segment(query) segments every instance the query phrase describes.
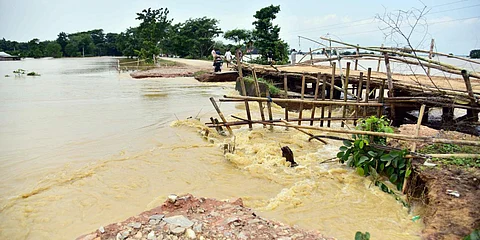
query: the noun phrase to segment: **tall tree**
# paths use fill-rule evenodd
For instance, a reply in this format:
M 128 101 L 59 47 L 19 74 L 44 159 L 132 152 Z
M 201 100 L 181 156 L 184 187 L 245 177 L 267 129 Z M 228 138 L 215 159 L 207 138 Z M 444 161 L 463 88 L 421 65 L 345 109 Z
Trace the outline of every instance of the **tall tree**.
M 135 19 L 142 21 L 138 29 L 138 35 L 141 40 L 140 43 L 139 49 L 135 49 L 140 57 L 148 59 L 151 59 L 154 53 L 156 55 L 160 53 L 160 47 L 161 42 L 166 36 L 166 31 L 171 24 L 172 19 L 168 19 L 168 15 L 169 11 L 167 8 L 154 9 L 148 8 L 149 9 L 144 9 L 141 13 L 137 13 L 137 18 Z
M 61 50 L 64 56 L 66 55 L 65 52 L 65 47 L 68 43 L 68 35 L 64 32 L 60 32 L 57 37 L 56 42 L 61 46 Z
M 255 44 L 258 49 L 261 56 L 260 62 L 266 63 L 269 54 L 273 54 L 273 59 L 279 64 L 284 64 L 288 62 L 288 44 L 279 38 L 280 27 L 277 25 L 273 25 L 273 21 L 276 17 L 276 15 L 280 10 L 280 6 L 276 6 L 270 5 L 270 6 L 263 8 L 256 12 L 257 13 L 253 16 L 257 19 L 252 23 L 254 25 L 253 36 L 255 40 Z
M 248 41 L 252 40 L 252 31 L 244 29 L 233 29 L 235 30 L 230 30 L 225 32 L 224 37 L 225 39 L 234 41 L 237 45 L 240 45 L 243 41 L 243 43 L 250 42 Z
M 46 46 L 44 51 L 46 56 L 57 58 L 63 57 L 62 56 L 62 52 L 61 45 L 55 41 L 49 41 Z

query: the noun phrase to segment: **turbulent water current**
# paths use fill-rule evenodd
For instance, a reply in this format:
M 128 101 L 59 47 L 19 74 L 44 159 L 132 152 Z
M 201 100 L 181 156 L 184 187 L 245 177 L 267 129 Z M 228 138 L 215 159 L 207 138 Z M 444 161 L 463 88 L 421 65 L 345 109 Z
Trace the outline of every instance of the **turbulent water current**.
M 225 94 L 234 94 L 232 83 L 200 83 L 191 78 L 132 80 L 127 73 L 117 73 L 114 68 L 117 60 L 110 58 L 86 58 L 82 59 L 29 59 L 16 62 L 0 62 L 0 239 L 71 239 L 113 222 L 120 221 L 161 204 L 169 193 L 191 193 L 197 196 L 225 199 L 242 198 L 246 206 L 255 209 L 259 215 L 303 228 L 316 230 L 339 239 L 353 239 L 356 231 L 370 232 L 373 239 L 419 239 L 424 224 L 420 221 L 412 222 L 415 211 L 405 208 L 391 196 L 370 185 L 370 180 L 335 162 L 321 163 L 334 157 L 341 143 L 329 139 L 328 146 L 316 141 L 308 141 L 308 136 L 295 130 L 277 127 L 273 130 L 256 125 L 252 131 L 245 127 L 234 128 L 236 138 L 219 136 L 212 129 L 206 138 L 204 122 L 217 115 L 209 100 L 212 95 L 216 99 Z M 223 103 L 219 106 L 225 114 L 246 115 L 242 103 Z M 283 146 L 291 147 L 299 167 L 289 168 L 279 149 Z M 38 77 L 16 76 L 11 72 L 19 68 L 40 73 Z M 235 152 L 224 154 L 223 143 L 235 145 Z M 274 114 L 281 116 L 284 110 L 274 105 Z M 254 104 L 251 111 L 258 112 L 258 106 Z

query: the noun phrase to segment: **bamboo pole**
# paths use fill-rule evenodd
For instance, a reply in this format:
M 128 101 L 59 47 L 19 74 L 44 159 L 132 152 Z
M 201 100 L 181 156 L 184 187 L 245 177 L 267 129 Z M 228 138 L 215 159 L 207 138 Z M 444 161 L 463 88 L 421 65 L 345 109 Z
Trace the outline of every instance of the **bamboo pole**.
M 434 43 L 434 39 L 431 39 L 430 51 L 429 52 L 428 58 L 431 60 L 433 55 Z M 430 76 L 430 67 L 428 67 L 427 70 L 427 76 Z
M 384 52 L 385 63 L 387 75 L 388 90 L 389 89 L 388 93 L 388 97 L 394 97 L 394 89 L 392 77 L 392 72 L 390 66 L 389 58 L 388 54 Z M 392 120 L 397 121 L 396 117 L 395 106 L 393 103 L 391 106 L 390 117 Z
M 322 79 L 322 90 L 321 97 L 322 101 L 325 101 L 326 90 L 326 86 L 327 78 L 325 74 Z M 321 116 L 322 120 L 324 118 L 324 114 L 325 112 L 324 113 L 325 108 L 323 104 L 321 107 Z M 320 126 L 323 127 L 323 121 L 324 120 L 320 121 Z
M 255 120 L 249 121 L 247 119 L 241 118 L 237 116 L 231 115 L 231 117 L 242 121 L 237 121 L 222 123 L 217 124 L 213 123 L 205 123 L 208 127 L 225 126 L 247 125 L 249 122 L 257 124 L 262 123 L 263 123 L 263 121 L 259 120 Z M 339 117 L 333 117 L 329 119 L 332 121 L 340 121 L 351 120 L 355 120 L 355 118 L 353 117 L 347 117 L 343 118 Z M 311 120 L 316 121 L 323 120 L 320 118 L 312 118 L 314 119 L 308 118 L 303 118 L 300 120 L 304 122 L 313 121 Z M 265 120 L 264 122 L 268 122 L 272 123 L 276 122 L 280 122 L 284 119 L 274 119 L 270 120 Z M 300 119 L 295 118 L 290 120 L 292 122 L 298 121 Z M 325 120 L 329 120 L 326 118 L 322 119 Z
M 475 96 L 473 92 L 472 86 L 470 81 L 468 72 L 466 70 L 462 70 L 462 76 L 465 82 L 466 88 L 470 97 L 472 98 L 471 102 L 471 106 L 474 107 L 479 104 L 477 104 Z M 473 110 L 467 110 L 467 116 L 471 118 L 473 122 L 477 122 L 478 120 L 478 113 L 480 112 Z
M 312 50 L 313 49 L 309 48 L 310 52 L 311 62 L 312 60 L 311 65 L 313 65 L 313 55 Z
M 369 68 L 368 68 L 367 74 L 366 87 L 365 99 L 364 102 L 367 103 L 369 102 L 370 88 L 370 87 L 371 70 L 373 69 Z M 367 108 L 365 105 L 363 115 L 364 119 L 365 118 L 367 114 Z
M 380 72 L 380 70 L 381 58 L 378 59 L 377 68 L 377 72 Z M 384 45 L 382 43 L 381 47 L 382 49 Z
M 287 76 L 288 75 L 284 74 L 284 94 L 285 92 L 284 97 L 286 99 L 288 99 L 288 87 Z M 286 103 L 285 108 L 285 118 L 288 122 L 289 117 L 288 116 L 288 103 Z
M 347 96 L 349 80 L 350 70 L 350 62 L 347 62 L 346 77 L 345 76 L 344 87 L 344 102 L 347 102 Z M 342 118 L 343 117 L 345 117 L 346 113 L 346 107 L 348 106 L 343 106 Z M 344 122 L 342 122 L 341 125 L 342 129 L 344 126 Z M 356 66 L 355 67 L 356 69 Z
M 299 117 L 297 118 L 302 119 L 303 108 L 303 104 L 305 88 L 305 75 L 303 75 L 302 78 L 301 96 L 301 100 L 303 101 L 300 102 L 299 111 Z M 298 121 L 298 125 L 301 125 L 301 121 Z
M 357 96 L 356 102 L 359 103 L 360 103 L 360 101 L 363 85 L 363 72 L 360 72 L 360 76 L 358 85 Z M 358 105 L 355 105 L 355 115 L 356 119 L 358 117 L 358 113 L 359 109 Z M 355 121 L 354 122 L 355 127 L 357 123 L 356 121 Z
M 236 54 L 238 70 L 240 83 L 242 91 L 242 95 L 247 96 L 246 88 L 245 83 L 243 78 L 242 67 L 242 63 L 239 58 L 240 57 L 238 53 L 239 53 L 238 50 Z M 251 116 L 250 112 L 249 103 L 246 99 L 245 101 L 245 106 L 248 122 L 249 120 L 249 129 L 252 129 Z
M 223 123 L 226 123 L 227 122 L 223 114 L 217 104 L 214 98 L 212 97 L 210 97 L 210 102 L 211 100 L 212 104 L 217 112 L 220 118 L 222 119 Z M 233 132 L 229 126 L 226 126 L 226 127 L 232 137 L 234 135 Z
M 416 56 L 415 55 L 397 51 L 394 51 L 386 49 L 382 49 L 366 47 L 356 46 L 355 45 L 339 41 L 330 39 L 328 38 L 320 37 L 321 39 L 344 45 L 354 47 L 358 47 L 361 49 L 372 51 L 387 53 L 391 53 L 395 54 L 399 56 L 408 57 L 420 60 L 429 63 L 437 65 L 443 67 L 447 69 L 460 71 L 464 69 L 462 69 L 449 64 L 447 64 L 437 61 L 422 57 Z M 470 75 L 476 78 L 480 78 L 480 74 L 473 74 L 473 73 Z
M 476 146 L 480 146 L 480 141 L 459 140 L 455 139 L 445 139 L 429 137 L 420 137 L 422 136 L 415 137 L 411 135 L 398 134 L 394 133 L 375 132 L 356 130 L 345 129 L 337 128 L 319 127 L 311 126 L 302 125 L 294 127 L 298 128 L 307 129 L 328 132 L 351 134 L 369 135 L 373 136 L 384 137 L 409 141 L 410 140 L 420 141 L 428 143 L 446 143 L 462 145 Z M 272 123 L 275 126 L 283 126 L 283 125 Z
M 319 73 L 318 73 L 316 82 L 315 85 L 316 83 L 315 89 L 314 100 L 315 102 L 318 98 L 318 93 L 319 89 L 320 79 L 321 74 Z M 316 107 L 315 105 L 312 106 L 311 115 L 311 119 L 314 119 L 315 115 Z M 310 121 L 310 126 L 313 126 L 313 120 Z
M 356 59 L 355 62 L 354 70 L 357 70 L 358 66 L 358 59 Z M 358 57 L 359 53 L 359 49 L 357 46 L 356 50 L 356 54 Z M 357 45 L 358 47 L 358 44 Z
M 256 95 L 257 97 L 261 97 L 261 95 L 258 81 L 255 69 L 254 67 L 252 70 L 254 82 Z M 263 105 L 261 101 L 258 102 L 260 114 L 262 121 L 265 121 L 265 117 L 263 107 Z M 266 125 L 263 126 L 266 127 Z
M 372 102 L 366 103 L 362 102 L 356 103 L 358 102 L 345 102 L 342 100 L 338 101 L 334 100 L 330 101 L 331 100 L 316 100 L 318 101 L 310 100 L 293 99 L 273 98 L 252 97 L 248 96 L 230 96 L 224 95 L 224 98 L 229 99 L 238 99 L 250 101 L 263 101 L 261 102 L 271 101 L 277 103 L 298 103 L 313 104 L 317 106 L 320 105 L 330 105 L 341 106 L 345 105 L 352 106 L 362 106 L 381 107 L 385 105 L 390 105 L 387 103 L 382 103 Z M 221 98 L 220 101 L 224 101 Z
M 306 134 L 311 137 L 312 137 L 321 142 L 324 144 L 329 144 L 324 140 L 319 138 L 315 138 L 314 135 L 295 126 L 290 124 L 290 123 L 284 120 L 280 120 L 287 126 L 290 126 L 301 132 Z
M 384 101 L 384 91 L 385 79 L 382 79 L 382 84 L 380 86 L 379 95 L 378 99 L 379 103 L 383 103 Z M 382 110 L 383 110 L 382 108 L 384 107 L 379 107 L 377 111 L 377 116 L 380 118 L 382 115 Z
M 418 137 L 420 128 L 423 118 L 426 106 L 423 103 L 422 105 L 419 112 L 419 113 L 416 126 L 415 128 L 414 137 Z M 405 177 L 403 183 L 402 193 L 405 193 L 407 185 L 407 181 L 408 179 L 409 178 Z M 411 148 L 411 152 L 415 152 L 416 150 L 417 143 L 414 141 Z M 407 172 L 410 168 L 408 162 L 408 161 L 412 162 L 411 161 L 410 159 L 407 159 L 407 166 L 406 170 Z
M 336 63 L 334 62 L 332 62 L 332 72 L 330 88 L 330 100 L 333 100 L 334 87 L 335 77 Z M 332 114 L 332 105 L 329 105 L 328 113 L 328 117 L 330 118 Z M 327 121 L 327 127 L 330 127 L 331 124 L 330 121 Z
M 267 101 L 267 108 L 270 122 L 272 119 L 273 121 L 273 117 L 271 105 L 271 101 Z M 268 86 L 266 89 L 266 96 L 269 100 L 270 98 L 270 94 Z M 270 130 L 273 130 L 273 126 L 270 126 Z
M 461 57 L 444 53 L 431 51 L 427 50 L 413 49 L 408 49 L 415 52 L 424 53 L 428 53 L 429 55 L 430 51 L 433 55 L 443 56 L 451 58 L 453 58 L 469 62 L 477 64 L 480 64 L 480 62 L 472 59 Z M 383 49 L 387 49 L 397 51 L 401 51 L 405 50 L 404 48 L 400 48 L 390 47 L 384 48 L 382 47 Z M 379 48 L 377 47 L 370 47 L 373 48 Z

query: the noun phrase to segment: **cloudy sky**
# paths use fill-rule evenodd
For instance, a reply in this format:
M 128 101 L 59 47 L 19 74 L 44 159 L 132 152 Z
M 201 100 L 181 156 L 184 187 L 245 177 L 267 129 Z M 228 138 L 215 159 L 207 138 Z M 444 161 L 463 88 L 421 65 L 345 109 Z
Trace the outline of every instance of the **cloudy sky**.
M 386 26 L 374 18 L 379 15 L 384 17 L 384 13 L 398 13 L 399 10 L 406 11 L 425 8 L 426 12 L 410 37 L 411 44 L 416 47 L 428 49 L 431 37 L 435 39 L 437 51 L 459 54 L 468 54 L 471 49 L 480 48 L 480 0 L 411 0 L 393 1 L 371 0 L 362 1 L 354 0 L 329 1 L 315 0 L 294 0 L 272 1 L 261 0 L 227 1 L 161 0 L 78 0 L 74 1 L 64 0 L 0 0 L 0 37 L 8 40 L 27 41 L 36 38 L 43 40 L 54 40 L 60 31 L 69 33 L 101 28 L 108 32 L 123 32 L 126 28 L 139 25 L 135 13 L 149 7 L 156 8 L 167 7 L 174 22 L 181 22 L 187 19 L 206 16 L 220 20 L 219 25 L 223 31 L 238 28 L 252 29 L 253 15 L 261 8 L 272 4 L 281 6 L 281 10 L 274 22 L 281 27 L 281 37 L 289 43 L 290 47 L 306 51 L 309 47 L 316 48 L 321 45 L 304 40 L 299 40 L 298 35 L 320 41 L 319 36 L 329 36 L 334 39 L 366 46 L 377 46 L 381 44 L 400 46 L 406 44 L 402 37 L 385 38 L 386 30 L 381 30 Z M 405 33 L 409 33 L 411 29 L 405 20 L 400 26 Z

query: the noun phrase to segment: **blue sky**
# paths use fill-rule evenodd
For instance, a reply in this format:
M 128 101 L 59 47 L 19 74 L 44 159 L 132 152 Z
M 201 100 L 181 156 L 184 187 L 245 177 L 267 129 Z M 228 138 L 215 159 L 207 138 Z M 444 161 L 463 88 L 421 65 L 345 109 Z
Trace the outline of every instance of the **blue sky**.
M 383 25 L 374 19 L 375 15 L 415 8 L 422 9 L 425 3 L 429 12 L 424 17 L 421 24 L 410 38 L 413 46 L 428 49 L 431 37 L 435 39 L 437 51 L 459 54 L 467 54 L 471 49 L 480 48 L 480 0 L 423 0 L 423 4 L 417 0 L 389 1 L 356 1 L 352 0 L 330 1 L 315 0 L 277 1 L 251 0 L 237 1 L 149 0 L 82 0 L 78 1 L 58 0 L 0 0 L 0 36 L 9 40 L 26 41 L 36 38 L 43 40 L 54 40 L 59 32 L 63 31 L 69 33 L 93 29 L 102 28 L 107 32 L 120 32 L 131 26 L 136 26 L 140 23 L 134 19 L 137 12 L 149 7 L 155 8 L 168 7 L 174 22 L 180 22 L 187 19 L 205 16 L 218 19 L 223 31 L 238 28 L 251 29 L 255 11 L 270 4 L 281 5 L 281 11 L 274 22 L 281 27 L 281 37 L 289 43 L 290 47 L 306 51 L 309 47 L 316 48 L 320 45 L 303 40 L 299 41 L 298 35 L 318 40 L 320 36 L 329 36 L 335 39 L 366 46 L 377 46 L 381 44 L 400 46 L 405 44 L 401 38 L 385 39 L 384 35 L 385 31 L 379 30 Z M 404 31 L 408 32 L 408 27 L 404 27 Z

